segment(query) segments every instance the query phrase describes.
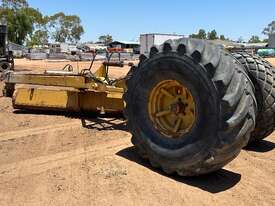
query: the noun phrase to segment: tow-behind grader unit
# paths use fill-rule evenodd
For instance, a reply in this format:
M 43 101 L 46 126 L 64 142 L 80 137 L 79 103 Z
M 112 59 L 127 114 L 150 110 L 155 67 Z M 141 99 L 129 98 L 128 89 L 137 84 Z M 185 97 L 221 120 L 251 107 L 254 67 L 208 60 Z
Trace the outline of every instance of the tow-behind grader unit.
M 123 112 L 123 102 L 122 98 L 125 86 L 125 80 L 123 79 L 110 80 L 108 76 L 108 67 L 123 67 L 123 62 L 104 62 L 98 70 L 93 74 L 90 69 L 82 70 L 80 73 L 66 70 L 66 68 L 73 68 L 71 67 L 67 67 L 63 70 L 48 70 L 43 73 L 37 73 L 7 72 L 5 78 L 6 84 L 3 93 L 11 97 L 13 96 L 13 107 L 16 109 L 49 110 L 53 110 L 73 112 L 96 112 L 98 111 L 103 114 L 107 112 Z M 15 85 L 21 85 L 30 85 L 27 87 L 20 87 L 15 89 Z
M 149 160 L 152 166 L 160 168 L 168 174 L 175 173 L 184 176 L 191 176 L 203 174 L 218 170 L 235 158 L 243 147 L 250 142 L 262 139 L 272 132 L 274 127 L 274 104 L 275 100 L 274 85 L 274 69 L 264 60 L 254 56 L 242 53 L 231 54 L 206 41 L 190 39 L 180 39 L 167 42 L 159 47 L 152 47 L 149 56 L 141 55 L 138 65 L 133 65 L 125 78 L 114 80 L 108 78 L 108 66 L 123 66 L 122 62 L 106 62 L 93 74 L 90 69 L 75 73 L 71 71 L 47 71 L 43 74 L 8 72 L 3 74 L 6 86 L 3 92 L 9 96 L 13 96 L 13 104 L 15 108 L 24 109 L 39 109 L 75 111 L 124 112 L 129 130 L 132 134 L 132 141 L 140 155 L 144 158 Z M 13 87 L 20 84 L 27 85 L 23 87 Z

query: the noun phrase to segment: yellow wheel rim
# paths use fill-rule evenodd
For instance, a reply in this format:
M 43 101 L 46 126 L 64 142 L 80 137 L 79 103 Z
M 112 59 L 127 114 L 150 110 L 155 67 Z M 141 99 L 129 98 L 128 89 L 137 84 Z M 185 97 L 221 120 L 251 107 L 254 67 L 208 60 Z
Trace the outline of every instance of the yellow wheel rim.
M 194 124 L 196 117 L 196 111 L 194 99 L 190 91 L 184 86 L 175 80 L 166 80 L 162 81 L 154 87 L 150 94 L 148 105 L 149 114 L 150 118 L 153 123 L 155 128 L 164 135 L 169 138 L 177 139 L 191 130 Z

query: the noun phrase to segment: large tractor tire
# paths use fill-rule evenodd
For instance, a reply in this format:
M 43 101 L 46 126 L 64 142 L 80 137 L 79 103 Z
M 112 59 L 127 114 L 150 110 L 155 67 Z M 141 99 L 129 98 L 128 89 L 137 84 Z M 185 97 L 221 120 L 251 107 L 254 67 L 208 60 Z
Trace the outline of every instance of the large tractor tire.
M 128 88 L 124 95 L 124 100 L 126 104 L 124 111 L 129 130 L 132 134 L 132 142 L 141 156 L 148 159 L 153 167 L 158 167 L 168 174 L 177 173 L 182 176 L 195 176 L 212 172 L 221 168 L 234 159 L 248 142 L 250 134 L 254 129 L 257 107 L 253 85 L 240 64 L 230 55 L 224 51 L 204 41 L 191 39 L 182 39 L 175 41 L 168 41 L 159 50 L 155 47 L 151 48 L 150 57 L 141 56 L 139 65 L 131 70 L 132 74 L 126 82 Z
M 275 123 L 275 88 L 274 90 L 275 84 L 274 80 L 275 76 L 275 71 L 271 64 L 265 60 L 258 56 L 249 54 L 245 52 L 240 52 L 238 53 L 233 53 L 233 55 L 245 68 L 247 72 L 255 87 L 255 95 L 257 100 L 258 108 L 258 113 L 256 119 L 256 125 L 255 129 L 252 133 L 249 141 L 250 143 L 258 141 L 263 139 L 272 133 L 274 129 Z

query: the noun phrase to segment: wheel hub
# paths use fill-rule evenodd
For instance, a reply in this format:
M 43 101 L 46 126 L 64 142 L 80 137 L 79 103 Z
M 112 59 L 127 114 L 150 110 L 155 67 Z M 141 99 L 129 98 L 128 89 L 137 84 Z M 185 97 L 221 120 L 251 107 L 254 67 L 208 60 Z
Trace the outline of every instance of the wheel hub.
M 187 103 L 183 103 L 181 100 L 181 98 L 179 101 L 171 104 L 170 107 L 170 111 L 176 115 L 183 114 L 183 115 L 187 114 L 185 112 L 188 107 L 188 104 Z
M 159 131 L 164 135 L 169 138 L 174 138 L 172 139 L 180 138 L 184 134 L 188 133 L 192 128 L 196 118 L 195 111 L 195 103 L 190 91 L 186 87 L 175 80 L 165 80 L 156 85 L 151 92 L 148 104 L 149 116 L 155 127 Z

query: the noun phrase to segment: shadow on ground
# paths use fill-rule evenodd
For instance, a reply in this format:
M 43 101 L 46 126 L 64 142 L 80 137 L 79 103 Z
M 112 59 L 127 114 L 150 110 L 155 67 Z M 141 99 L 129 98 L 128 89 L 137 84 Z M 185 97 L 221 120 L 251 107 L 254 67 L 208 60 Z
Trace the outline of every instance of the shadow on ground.
M 18 68 L 14 71 L 17 72 L 31 72 L 33 70 L 30 69 Z
M 89 129 L 95 129 L 100 131 L 109 130 L 118 130 L 127 131 L 127 129 L 126 124 L 124 119 L 110 118 L 101 118 L 95 117 L 97 118 L 82 118 L 81 121 L 83 127 Z
M 82 126 L 87 129 L 95 129 L 100 131 L 107 130 L 118 130 L 127 131 L 126 122 L 125 124 L 125 119 L 121 113 L 117 113 L 107 114 L 101 115 L 97 113 L 88 113 L 70 112 L 56 111 L 24 110 L 15 110 L 14 113 L 23 115 L 27 114 L 40 115 L 59 116 L 63 116 L 69 118 L 76 119 L 80 119 Z
M 188 178 L 181 177 L 175 174 L 176 175 L 167 175 L 160 170 L 161 169 L 156 169 L 151 166 L 148 162 L 148 161 L 142 159 L 137 153 L 135 147 L 129 147 L 118 152 L 117 155 L 131 161 L 141 165 L 155 172 L 164 176 L 166 176 L 178 182 L 182 183 L 199 188 L 205 191 L 212 193 L 217 193 L 225 191 L 235 186 L 241 179 L 241 175 L 225 169 L 222 169 L 216 172 L 210 174 L 197 177 L 186 177 Z
M 178 182 L 182 183 L 199 188 L 205 191 L 212 193 L 217 193 L 225 191 L 235 186 L 241 179 L 241 175 L 237 173 L 223 169 L 208 175 L 205 175 L 197 177 L 184 178 L 177 175 L 167 175 L 160 170 L 152 167 L 147 161 L 142 159 L 137 153 L 135 147 L 129 147 L 118 152 L 117 155 L 131 161 L 141 165 L 153 171 L 162 175 L 170 178 Z M 15 113 L 24 115 L 24 114 L 47 115 L 55 115 L 64 116 L 69 118 L 80 119 L 81 123 L 83 127 L 88 129 L 105 130 L 119 130 L 128 131 L 122 114 L 100 115 L 93 113 L 86 114 L 76 113 L 59 112 L 47 111 L 32 111 L 16 110 Z M 262 141 L 260 144 L 262 145 L 260 150 L 263 151 L 267 150 L 267 148 L 274 148 L 274 143 L 266 141 Z M 255 146 L 255 149 L 259 149 L 259 146 Z
M 263 140 L 256 142 L 244 148 L 244 150 L 250 151 L 259 152 L 263 153 L 271 151 L 275 148 L 275 143 L 272 142 L 267 140 Z

